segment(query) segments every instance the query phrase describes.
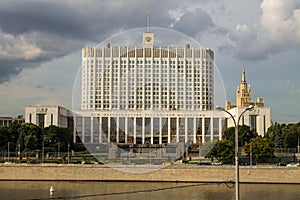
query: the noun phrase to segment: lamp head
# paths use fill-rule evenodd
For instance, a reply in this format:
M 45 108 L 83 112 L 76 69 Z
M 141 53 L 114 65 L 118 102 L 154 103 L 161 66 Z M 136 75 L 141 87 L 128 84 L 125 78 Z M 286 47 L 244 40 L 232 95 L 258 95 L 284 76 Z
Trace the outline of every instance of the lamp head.
M 245 110 L 251 110 L 255 107 L 253 105 L 249 105 L 247 109 Z

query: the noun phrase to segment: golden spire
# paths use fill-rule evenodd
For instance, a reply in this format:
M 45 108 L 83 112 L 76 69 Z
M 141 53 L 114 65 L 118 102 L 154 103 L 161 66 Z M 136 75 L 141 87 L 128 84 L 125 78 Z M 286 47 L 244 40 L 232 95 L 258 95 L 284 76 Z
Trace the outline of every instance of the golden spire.
M 244 63 L 242 66 L 242 82 L 246 82 L 245 76 L 245 72 Z

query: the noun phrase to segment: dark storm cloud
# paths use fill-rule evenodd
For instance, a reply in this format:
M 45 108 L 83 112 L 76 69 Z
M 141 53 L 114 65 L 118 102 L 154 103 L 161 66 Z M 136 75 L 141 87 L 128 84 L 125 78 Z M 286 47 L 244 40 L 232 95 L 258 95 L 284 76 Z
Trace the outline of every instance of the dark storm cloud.
M 18 74 L 24 69 L 33 66 L 35 66 L 40 63 L 47 60 L 47 58 L 40 58 L 37 60 L 33 61 L 29 61 L 23 62 L 25 61 L 20 59 L 14 60 L 7 60 L 0 58 L 0 73 L 1 71 L 0 78 L 0 83 L 4 83 L 10 80 L 10 78 L 11 78 L 17 74 Z
M 0 72 L 1 70 L 0 79 L 0 83 L 2 83 L 6 82 L 15 74 L 16 74 L 20 73 L 21 69 L 21 67 L 17 67 L 15 66 L 20 66 L 20 62 L 16 61 L 12 61 L 0 60 Z
M 162 2 L 156 1 L 150 1 L 131 0 L 121 1 L 113 0 L 91 1 L 28 1 L 7 0 L 0 3 L 0 83 L 7 81 L 13 76 L 18 74 L 22 69 L 30 67 L 38 67 L 41 62 L 47 61 L 64 56 L 83 47 L 88 43 L 93 43 L 97 44 L 118 31 L 141 27 L 145 27 L 147 24 L 146 12 L 150 8 L 151 16 L 150 26 L 160 27 L 164 27 L 168 28 L 174 21 L 169 15 L 169 11 L 177 9 L 180 5 L 180 1 L 166 0 Z M 194 36 L 195 34 L 213 26 L 212 18 L 200 8 L 194 11 L 186 11 L 173 28 L 188 35 Z
M 78 10 L 72 7 L 68 7 L 65 3 L 57 3 L 50 1 L 48 2 L 44 1 L 36 2 L 32 1 L 16 2 L 12 1 L 12 3 L 8 2 L 0 6 L 0 24 L 2 32 L 13 34 L 22 34 L 27 32 L 38 31 L 78 38 L 87 38 L 88 36 L 84 25 L 86 20 L 85 16 Z
M 129 28 L 136 27 L 146 26 L 146 8 L 139 1 L 133 0 L 132 1 L 120 2 L 117 4 L 113 1 L 105 1 L 85 2 L 75 1 L 70 4 L 58 1 L 30 1 L 18 2 L 12 1 L 12 3 L 7 2 L 7 3 L 0 6 L 0 25 L 2 32 L 13 34 L 22 34 L 27 32 L 38 31 L 78 38 L 92 40 L 98 36 L 113 29 Z M 168 9 L 164 6 L 153 5 L 153 9 L 151 11 L 151 19 L 154 23 L 151 25 L 160 26 L 166 26 L 169 21 L 166 14 Z

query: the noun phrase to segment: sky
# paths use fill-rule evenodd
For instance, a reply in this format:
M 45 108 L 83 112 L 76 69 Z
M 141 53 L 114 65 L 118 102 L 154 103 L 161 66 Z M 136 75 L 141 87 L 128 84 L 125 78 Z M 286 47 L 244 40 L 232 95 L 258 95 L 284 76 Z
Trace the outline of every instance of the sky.
M 72 109 L 72 96 L 73 86 L 81 61 L 81 48 L 88 46 L 95 46 L 110 37 L 123 31 L 147 26 L 147 10 L 150 10 L 150 26 L 170 29 L 178 31 L 194 39 L 204 47 L 211 48 L 215 50 L 215 63 L 221 74 L 226 92 L 226 99 L 235 103 L 235 91 L 241 80 L 242 64 L 246 70 L 246 82 L 251 85 L 254 101 L 259 97 L 264 97 L 266 106 L 270 106 L 272 121 L 282 123 L 294 123 L 300 121 L 300 60 L 300 0 L 194 0 L 68 0 L 0 0 L 0 116 L 16 116 L 24 113 L 25 105 L 48 104 L 57 104 Z

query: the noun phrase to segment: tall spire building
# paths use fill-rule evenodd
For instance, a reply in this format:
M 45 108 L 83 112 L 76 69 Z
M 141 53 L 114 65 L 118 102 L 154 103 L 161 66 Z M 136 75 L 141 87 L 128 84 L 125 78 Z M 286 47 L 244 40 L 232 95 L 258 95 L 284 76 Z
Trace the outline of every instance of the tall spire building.
M 242 112 L 248 107 L 250 106 L 254 106 L 254 107 L 253 111 L 247 112 L 242 116 L 242 121 L 240 125 L 243 124 L 248 125 L 260 135 L 264 135 L 269 127 L 271 126 L 270 109 L 270 107 L 265 107 L 264 102 L 264 98 L 260 97 L 258 97 L 256 102 L 252 102 L 252 91 L 250 87 L 250 83 L 249 86 L 246 81 L 246 77 L 245 68 L 243 64 L 242 69 L 242 74 L 241 81 L 237 89 L 236 94 L 236 105 L 232 105 L 231 101 L 226 101 L 226 109 L 234 115 L 237 116 Z M 234 126 L 233 121 L 229 119 L 228 122 L 228 127 Z
M 250 85 L 247 85 L 246 79 L 245 76 L 245 69 L 243 64 L 242 71 L 242 77 L 241 82 L 236 92 L 236 101 L 237 107 L 244 107 L 248 105 L 252 100 L 252 93 L 250 87 Z

